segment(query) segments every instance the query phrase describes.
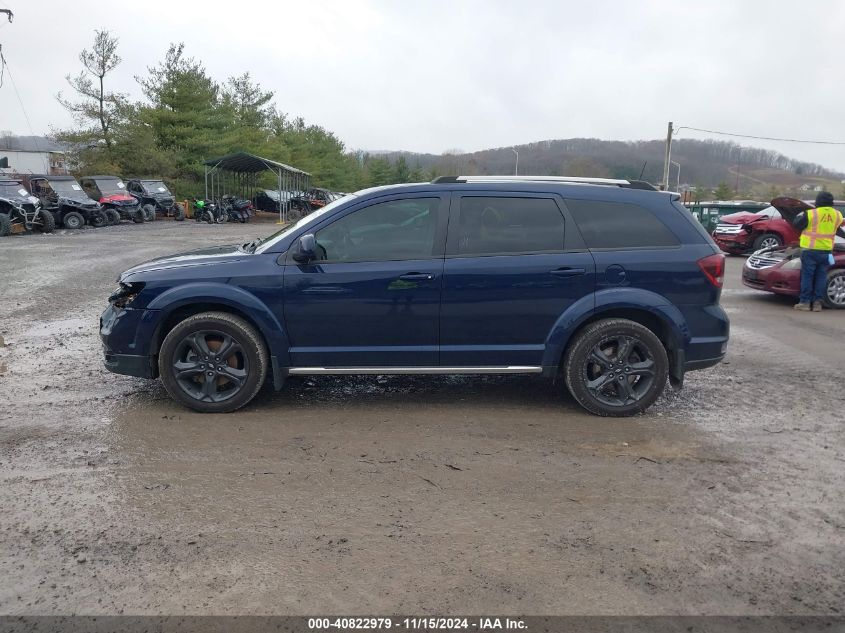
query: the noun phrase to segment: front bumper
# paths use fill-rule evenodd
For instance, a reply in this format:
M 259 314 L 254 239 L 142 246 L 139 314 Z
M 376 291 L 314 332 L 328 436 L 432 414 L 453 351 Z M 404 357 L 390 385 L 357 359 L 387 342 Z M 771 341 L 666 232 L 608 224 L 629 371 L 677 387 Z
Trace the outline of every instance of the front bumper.
M 100 334 L 104 357 L 104 367 L 114 373 L 146 378 L 157 378 L 157 369 L 155 358 L 146 353 L 147 337 L 139 336 L 139 328 L 149 311 L 140 309 L 120 309 L 110 305 L 100 316 Z
M 713 238 L 719 248 L 724 251 L 730 253 L 741 253 L 749 251 L 753 248 L 753 241 L 750 235 L 744 232 L 739 234 L 722 234 L 714 233 Z
M 113 354 L 104 349 L 104 366 L 111 372 L 119 374 L 151 379 L 156 377 L 156 373 L 152 360 L 146 356 L 142 356 L 118 354 Z
M 754 270 L 744 266 L 742 274 L 742 281 L 745 286 L 758 290 L 770 292 L 790 296 L 798 296 L 800 293 L 800 271 L 792 270 L 784 270 L 780 267 L 765 268 L 760 270 Z

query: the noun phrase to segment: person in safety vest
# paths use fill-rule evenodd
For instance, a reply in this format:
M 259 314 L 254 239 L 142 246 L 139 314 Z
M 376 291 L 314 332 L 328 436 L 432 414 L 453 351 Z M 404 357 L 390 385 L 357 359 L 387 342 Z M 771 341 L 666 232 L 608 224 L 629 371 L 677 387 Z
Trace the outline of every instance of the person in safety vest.
M 799 244 L 801 248 L 800 301 L 793 307 L 797 310 L 821 312 L 822 308 L 822 301 L 827 289 L 827 273 L 832 260 L 832 253 L 836 234 L 845 237 L 842 213 L 833 207 L 834 198 L 830 192 L 822 191 L 816 196 L 814 208 L 798 215 L 794 222 L 795 228 L 802 231 Z

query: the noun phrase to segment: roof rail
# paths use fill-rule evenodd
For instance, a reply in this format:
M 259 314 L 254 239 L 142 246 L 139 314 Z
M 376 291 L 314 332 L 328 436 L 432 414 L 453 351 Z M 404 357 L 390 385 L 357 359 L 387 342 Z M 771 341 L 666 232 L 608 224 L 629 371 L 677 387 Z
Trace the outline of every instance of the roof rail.
M 536 176 L 518 176 L 443 176 L 436 178 L 431 182 L 440 184 L 455 183 L 485 183 L 508 182 L 555 182 L 575 184 L 585 184 L 611 186 L 639 189 L 656 190 L 652 185 L 644 181 L 634 180 L 582 177 Z

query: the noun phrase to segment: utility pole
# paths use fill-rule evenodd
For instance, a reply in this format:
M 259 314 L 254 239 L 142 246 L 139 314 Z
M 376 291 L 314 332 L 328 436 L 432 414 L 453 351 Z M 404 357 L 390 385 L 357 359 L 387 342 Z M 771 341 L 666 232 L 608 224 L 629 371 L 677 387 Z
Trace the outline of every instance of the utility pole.
M 511 147 L 511 151 L 515 154 L 516 158 L 515 163 L 515 170 L 514 175 L 518 175 L 518 166 L 519 154 L 517 150 Z
M 669 190 L 669 177 L 671 154 L 671 147 L 673 131 L 673 122 L 669 122 L 665 150 L 664 165 L 663 180 L 662 184 L 664 192 Z

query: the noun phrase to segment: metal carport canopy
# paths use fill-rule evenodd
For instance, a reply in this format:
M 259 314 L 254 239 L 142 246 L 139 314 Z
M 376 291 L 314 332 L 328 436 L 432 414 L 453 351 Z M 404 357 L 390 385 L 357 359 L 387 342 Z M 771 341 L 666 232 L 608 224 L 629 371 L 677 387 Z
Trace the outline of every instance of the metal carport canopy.
M 293 182 L 303 189 L 308 188 L 311 174 L 286 164 L 245 152 L 236 152 L 221 157 L 205 160 L 206 172 L 205 176 L 206 184 L 206 198 L 208 198 L 209 176 L 212 175 L 212 197 L 214 197 L 214 171 L 221 170 L 244 174 L 244 173 L 253 174 L 267 170 L 278 174 L 279 207 L 280 221 L 284 221 L 283 214 L 287 211 L 282 192 L 290 187 Z
M 311 174 L 288 165 L 275 161 L 244 152 L 236 152 L 222 157 L 206 160 L 203 164 L 225 170 L 239 172 L 254 173 L 266 170 L 276 171 L 281 170 L 292 173 L 310 176 Z

